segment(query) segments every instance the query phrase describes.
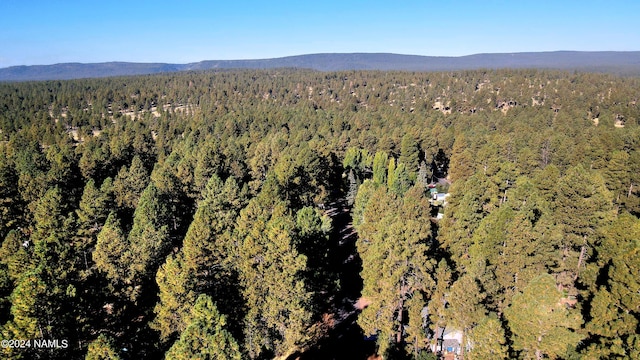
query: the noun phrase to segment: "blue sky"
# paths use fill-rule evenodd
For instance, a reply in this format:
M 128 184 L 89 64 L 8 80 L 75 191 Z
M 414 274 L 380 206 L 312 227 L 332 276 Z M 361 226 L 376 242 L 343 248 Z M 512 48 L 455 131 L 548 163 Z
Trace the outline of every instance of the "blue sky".
M 269 58 L 312 53 L 339 52 L 379 52 L 439 56 L 458 56 L 479 53 L 570 50 L 595 51 L 599 50 L 640 51 L 640 0 L 595 0 L 433 1 L 429 0 L 417 1 L 333 1 L 241 1 L 197 1 L 193 0 L 171 1 L 124 1 L 0 0 L 0 67 L 68 62 L 94 62 L 117 61 L 186 63 L 204 60 Z

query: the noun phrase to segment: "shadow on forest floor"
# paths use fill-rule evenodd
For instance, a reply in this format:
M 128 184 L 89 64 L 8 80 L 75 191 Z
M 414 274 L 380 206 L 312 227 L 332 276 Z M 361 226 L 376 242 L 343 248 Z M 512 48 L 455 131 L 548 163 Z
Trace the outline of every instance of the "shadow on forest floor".
M 350 209 L 343 199 L 329 204 L 324 213 L 333 219 L 333 231 L 330 238 L 331 248 L 330 264 L 338 275 L 340 289 L 336 295 L 334 305 L 335 326 L 330 329 L 327 336 L 302 353 L 297 353 L 289 356 L 287 360 L 309 360 L 322 359 L 327 360 L 336 359 L 364 360 L 375 353 L 375 341 L 366 340 L 365 336 L 357 322 L 357 318 L 360 312 L 354 305 L 361 295 L 363 284 L 360 274 L 362 267 L 362 263 L 356 247 L 357 233 L 353 227 Z

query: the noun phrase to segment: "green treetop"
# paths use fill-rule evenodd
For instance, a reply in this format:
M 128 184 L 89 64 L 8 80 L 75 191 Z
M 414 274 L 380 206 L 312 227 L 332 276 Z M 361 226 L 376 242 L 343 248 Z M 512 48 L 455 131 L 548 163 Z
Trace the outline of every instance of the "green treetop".
M 555 281 L 551 275 L 545 274 L 533 279 L 521 294 L 514 296 L 511 306 L 505 310 L 505 316 L 512 333 L 513 348 L 521 353 L 524 358 L 540 360 L 544 357 L 555 358 L 562 357 L 569 348 L 575 347 L 584 336 L 578 332 L 582 323 L 582 318 L 578 311 L 569 309 L 561 301 L 562 295 L 557 289 Z
M 401 150 L 400 155 L 399 162 L 405 164 L 409 177 L 410 181 L 415 181 L 417 177 L 416 175 L 419 168 L 420 154 L 418 145 L 414 137 L 410 134 L 405 134 L 402 139 L 401 144 Z
M 226 329 L 227 323 L 227 319 L 224 315 L 220 314 L 212 299 L 208 296 L 201 294 L 198 298 L 187 319 L 187 326 L 179 338 L 169 350 L 166 354 L 166 359 L 186 360 L 188 359 L 217 360 L 239 360 L 243 358 L 236 340 L 233 337 Z
M 105 334 L 100 334 L 96 339 L 89 343 L 88 349 L 84 360 L 119 360 L 120 358 L 117 352 L 113 347 L 111 340 Z

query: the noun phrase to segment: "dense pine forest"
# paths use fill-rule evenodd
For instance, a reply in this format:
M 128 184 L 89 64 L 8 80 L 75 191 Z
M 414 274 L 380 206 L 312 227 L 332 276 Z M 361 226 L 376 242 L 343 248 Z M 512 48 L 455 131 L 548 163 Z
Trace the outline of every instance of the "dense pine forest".
M 366 359 L 377 355 L 385 359 L 435 359 L 457 349 L 448 348 L 444 333 L 459 332 L 459 357 L 466 359 L 640 359 L 640 79 L 601 74 L 529 70 L 472 71 L 437 73 L 385 72 L 322 72 L 283 69 L 204 72 L 65 81 L 0 83 L 0 338 L 30 342 L 2 342 L 2 359 Z M 40 346 L 36 339 L 58 341 L 56 346 Z

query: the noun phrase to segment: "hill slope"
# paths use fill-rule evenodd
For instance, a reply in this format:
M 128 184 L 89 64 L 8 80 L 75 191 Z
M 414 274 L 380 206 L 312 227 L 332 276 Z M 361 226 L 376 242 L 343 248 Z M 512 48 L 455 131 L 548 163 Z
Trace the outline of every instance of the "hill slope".
M 479 54 L 457 57 L 442 57 L 407 55 L 384 53 L 336 53 L 303 55 L 269 59 L 245 60 L 212 60 L 186 64 L 142 63 L 115 62 L 87 64 L 69 63 L 51 65 L 17 66 L 0 69 L 0 81 L 59 80 L 81 78 L 150 74 L 156 73 L 195 70 L 246 68 L 258 69 L 277 68 L 307 68 L 322 71 L 355 70 L 383 70 L 436 71 L 462 70 L 486 68 L 490 69 L 507 68 L 536 68 L 570 70 L 605 72 L 627 75 L 640 75 L 640 51 L 628 52 L 591 52 L 559 51 L 553 52 L 509 53 L 495 54 Z

